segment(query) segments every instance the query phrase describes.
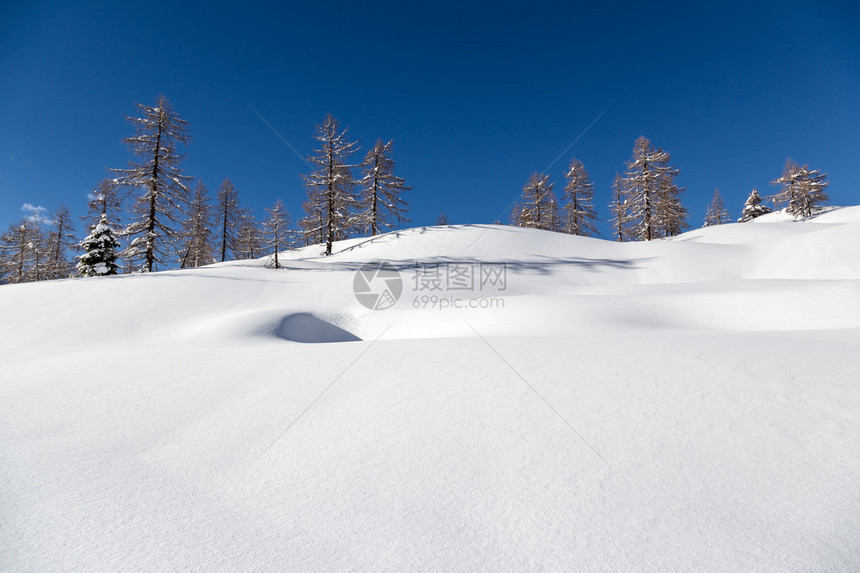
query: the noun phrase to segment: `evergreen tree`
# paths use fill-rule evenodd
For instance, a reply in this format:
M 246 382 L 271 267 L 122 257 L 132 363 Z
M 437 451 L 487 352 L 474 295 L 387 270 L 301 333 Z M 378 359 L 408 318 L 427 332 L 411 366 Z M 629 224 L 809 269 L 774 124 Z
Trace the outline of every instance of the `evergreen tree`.
M 132 211 L 133 220 L 122 233 L 132 238 L 124 254 L 126 258 L 139 266 L 140 270 L 147 272 L 155 270 L 157 263 L 166 264 L 172 252 L 177 250 L 175 242 L 179 234 L 180 217 L 187 202 L 190 191 L 187 184 L 191 178 L 183 174 L 180 165 L 182 157 L 177 150 L 177 145 L 186 143 L 188 139 L 187 123 L 173 109 L 166 97 L 159 95 L 154 107 L 137 104 L 141 117 L 128 117 L 129 121 L 135 126 L 135 135 L 124 140 L 138 160 L 130 162 L 129 169 L 114 170 L 119 174 L 118 183 L 133 189 L 137 192 Z
M 572 158 L 566 177 L 568 182 L 564 190 L 564 198 L 566 202 L 564 209 L 565 214 L 564 221 L 564 232 L 576 235 L 592 237 L 598 235 L 595 224 L 597 217 L 592 204 L 594 190 L 594 186 L 589 174 L 584 165 L 579 159 Z
M 741 216 L 738 220 L 740 223 L 749 221 L 760 216 L 771 212 L 771 209 L 762 204 L 762 200 L 756 188 L 754 188 L 745 203 L 742 212 Z
M 810 170 L 807 165 L 801 166 L 795 163 L 789 158 L 786 162 L 782 176 L 771 183 L 780 187 L 780 191 L 771 198 L 777 206 L 786 205 L 786 213 L 797 218 L 808 217 L 820 210 L 822 204 L 826 203 L 828 199 L 826 189 L 829 184 L 826 180 L 828 175 L 817 170 Z
M 447 214 L 443 212 L 440 212 L 437 218 L 436 226 L 442 226 L 449 225 L 449 220 Z
M 629 221 L 630 221 L 629 208 L 624 193 L 624 181 L 620 174 L 616 173 L 613 183 L 613 199 L 609 206 L 610 211 L 613 216 L 611 220 L 613 224 L 615 237 L 618 242 L 622 242 L 626 240 L 630 240 Z
M 406 185 L 404 179 L 393 174 L 394 162 L 390 155 L 393 142 L 384 143 L 378 139 L 374 146 L 367 154 L 362 165 L 363 171 L 363 177 L 360 182 L 361 187 L 360 196 L 362 207 L 362 217 L 368 228 L 369 234 L 373 236 L 379 234 L 380 230 L 388 228 L 405 221 L 410 221 L 404 216 L 409 205 L 401 197 L 402 192 L 411 190 L 410 186 Z
M 240 209 L 239 212 L 235 256 L 239 259 L 252 259 L 259 258 L 262 254 L 263 242 L 263 238 L 257 225 L 256 219 L 250 209 Z
M 653 146 L 647 138 L 641 136 L 635 141 L 632 157 L 627 163 L 627 169 L 623 180 L 623 194 L 629 208 L 631 230 L 633 238 L 640 240 L 647 240 L 679 234 L 686 225 L 687 212 L 680 201 L 680 193 L 684 190 L 673 183 L 680 170 L 669 165 L 671 157 L 667 152 Z
M 116 250 L 119 244 L 110 225 L 106 214 L 102 214 L 98 223 L 92 231 L 81 243 L 84 253 L 78 257 L 77 270 L 80 276 L 99 276 L 116 275 L 118 267 L 116 261 Z
M 281 268 L 279 260 L 279 251 L 289 245 L 289 233 L 290 218 L 289 213 L 279 198 L 272 208 L 265 209 L 269 216 L 265 224 L 265 229 L 267 237 L 267 246 L 273 250 L 273 264 L 274 268 Z
M 183 224 L 182 236 L 183 240 L 180 268 L 203 266 L 215 262 L 212 240 L 211 219 L 211 208 L 208 192 L 202 181 L 198 181 L 189 205 L 187 216 Z
M 226 261 L 228 252 L 236 256 L 236 244 L 241 212 L 237 190 L 229 178 L 225 178 L 218 189 L 216 223 L 218 228 L 220 261 Z
M 549 181 L 549 175 L 545 175 L 535 172 L 529 178 L 523 189 L 520 202 L 516 204 L 512 212 L 512 223 L 517 226 L 548 230 L 552 230 L 553 225 L 558 225 L 557 201 L 553 208 L 554 195 L 553 190 L 554 184 Z
M 54 213 L 52 217 L 52 229 L 48 236 L 48 246 L 49 250 L 46 268 L 46 278 L 53 279 L 66 278 L 71 275 L 73 268 L 73 263 L 67 258 L 68 250 L 77 247 L 76 239 L 71 215 L 67 207 L 61 205 Z
M 349 156 L 357 150 L 357 143 L 347 141 L 347 129 L 341 130 L 340 124 L 330 113 L 318 127 L 314 138 L 322 145 L 308 160 L 317 168 L 305 177 L 308 195 L 308 201 L 304 204 L 306 216 L 302 221 L 301 226 L 307 237 L 312 237 L 317 229 L 326 242 L 325 255 L 331 255 L 333 242 L 345 238 L 358 227 L 360 222 L 355 215 L 357 200 L 354 193 L 355 183 L 348 160 Z
M 719 225 L 731 222 L 731 219 L 725 204 L 717 188 L 716 187 L 711 201 L 706 210 L 706 215 L 704 221 L 704 227 L 708 226 Z

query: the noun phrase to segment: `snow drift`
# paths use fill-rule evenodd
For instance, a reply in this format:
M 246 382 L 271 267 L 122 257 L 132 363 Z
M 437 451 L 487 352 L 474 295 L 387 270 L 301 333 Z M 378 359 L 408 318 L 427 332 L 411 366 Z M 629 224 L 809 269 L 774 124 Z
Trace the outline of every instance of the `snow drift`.
M 265 269 L 266 260 L 226 263 L 197 269 L 0 287 L 0 569 L 21 571 L 130 570 L 644 570 L 856 570 L 860 565 L 860 256 L 860 208 L 850 206 L 797 223 L 776 212 L 751 222 L 694 230 L 672 240 L 623 244 L 503 226 L 472 225 L 412 229 L 337 243 L 335 256 L 322 257 L 318 245 L 281 254 L 284 270 Z M 384 260 L 400 272 L 402 291 L 391 308 L 373 311 L 356 300 L 352 288 L 357 269 Z M 450 280 L 452 269 L 471 269 L 479 278 L 469 289 Z M 481 284 L 482 270 L 496 272 L 493 283 Z

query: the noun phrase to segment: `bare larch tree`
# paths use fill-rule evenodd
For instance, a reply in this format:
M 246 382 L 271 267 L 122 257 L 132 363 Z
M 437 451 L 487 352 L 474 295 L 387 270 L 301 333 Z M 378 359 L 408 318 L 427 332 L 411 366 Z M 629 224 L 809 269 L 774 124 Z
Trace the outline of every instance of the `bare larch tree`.
M 731 222 L 731 218 L 724 202 L 719 192 L 718 188 L 715 188 L 712 198 L 706 210 L 706 214 L 704 220 L 704 227 L 725 224 Z
M 632 238 L 639 240 L 647 240 L 679 234 L 686 225 L 686 210 L 680 202 L 680 193 L 684 190 L 673 183 L 680 170 L 669 165 L 670 154 L 656 147 L 642 135 L 635 142 L 632 156 L 626 165 L 627 169 L 622 180 L 624 198 L 628 204 Z
M 309 199 L 304 204 L 306 214 L 301 227 L 309 234 L 314 228 L 319 227 L 320 234 L 326 242 L 325 255 L 331 255 L 333 242 L 345 238 L 360 226 L 360 221 L 355 215 L 358 203 L 355 194 L 355 182 L 351 169 L 355 166 L 348 163 L 349 156 L 357 150 L 357 142 L 347 141 L 347 129 L 341 129 L 340 123 L 329 113 L 318 127 L 314 138 L 322 145 L 308 159 L 316 168 L 304 177 Z
M 273 250 L 272 266 L 275 268 L 281 268 L 279 257 L 279 251 L 290 244 L 290 215 L 280 199 L 271 207 L 266 209 L 268 217 L 265 223 L 266 242 L 268 247 Z
M 51 221 L 52 226 L 48 236 L 48 246 L 49 250 L 46 268 L 46 278 L 51 279 L 67 278 L 72 275 L 74 264 L 68 257 L 68 251 L 79 246 L 76 237 L 71 215 L 68 208 L 61 205 L 53 214 Z
M 616 173 L 613 181 L 612 190 L 612 200 L 609 206 L 612 217 L 611 221 L 613 224 L 615 238 L 619 243 L 630 239 L 629 221 L 630 221 L 629 207 L 624 192 L 624 181 L 620 174 Z
M 188 184 L 192 177 L 184 175 L 180 166 L 183 156 L 178 153 L 177 146 L 188 142 L 188 124 L 174 110 L 165 96 L 159 95 L 154 106 L 136 104 L 141 115 L 127 118 L 135 127 L 135 135 L 124 140 L 137 159 L 131 161 L 129 168 L 116 170 L 118 183 L 134 190 L 136 196 L 132 211 L 133 220 L 124 230 L 123 235 L 132 238 L 123 255 L 138 266 L 138 270 L 149 272 L 155 270 L 157 264 L 166 264 L 177 250 L 176 241 L 183 211 L 190 192 Z
M 216 223 L 218 231 L 218 237 L 220 261 L 226 261 L 229 252 L 236 256 L 236 243 L 241 211 L 236 187 L 229 178 L 225 178 L 218 189 L 217 202 Z
M 547 230 L 553 230 L 554 224 L 558 225 L 558 212 L 553 189 L 554 184 L 550 180 L 550 176 L 535 172 L 531 175 L 523 188 L 520 200 L 514 207 L 512 211 L 512 223 L 517 226 Z
M 404 216 L 409 204 L 401 196 L 402 192 L 411 190 L 402 177 L 395 176 L 393 172 L 395 163 L 391 156 L 392 140 L 385 143 L 378 139 L 374 146 L 367 154 L 362 164 L 363 176 L 360 182 L 360 198 L 362 209 L 361 216 L 362 222 L 366 224 L 371 236 L 379 234 L 381 229 L 386 229 L 405 221 L 410 221 Z
M 771 198 L 777 207 L 786 206 L 786 213 L 797 218 L 808 217 L 820 210 L 821 206 L 829 200 L 826 191 L 828 185 L 826 173 L 822 173 L 818 170 L 810 170 L 807 165 L 800 166 L 789 158 L 785 164 L 782 176 L 771 183 L 781 188 Z
M 596 213 L 592 205 L 594 190 L 594 185 L 583 163 L 578 158 L 573 158 L 566 175 L 567 181 L 563 197 L 565 201 L 564 212 L 564 231 L 571 234 L 592 237 L 597 235 L 596 224 Z
M 182 254 L 180 262 L 180 268 L 203 266 L 215 262 L 213 247 L 211 208 L 208 191 L 202 181 L 198 180 L 189 204 L 186 217 L 183 223 L 182 234 Z

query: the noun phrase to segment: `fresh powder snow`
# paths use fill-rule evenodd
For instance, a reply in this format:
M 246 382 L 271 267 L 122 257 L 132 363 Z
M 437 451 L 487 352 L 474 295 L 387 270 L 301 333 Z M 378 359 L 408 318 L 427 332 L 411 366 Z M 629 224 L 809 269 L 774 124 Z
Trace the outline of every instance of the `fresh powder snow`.
M 228 262 L 195 269 L 2 286 L 0 295 L 0 571 L 324 571 L 347 570 L 496 571 L 858 571 L 860 558 L 860 208 L 847 206 L 799 222 L 779 212 L 749 222 L 698 229 L 668 240 L 621 243 L 498 225 L 466 225 L 417 228 L 335 243 L 330 258 L 319 245 L 279 254 L 283 269 L 265 268 L 269 260 Z M 358 301 L 355 285 L 387 297 L 385 311 Z M 370 271 L 382 260 L 399 272 L 399 280 Z

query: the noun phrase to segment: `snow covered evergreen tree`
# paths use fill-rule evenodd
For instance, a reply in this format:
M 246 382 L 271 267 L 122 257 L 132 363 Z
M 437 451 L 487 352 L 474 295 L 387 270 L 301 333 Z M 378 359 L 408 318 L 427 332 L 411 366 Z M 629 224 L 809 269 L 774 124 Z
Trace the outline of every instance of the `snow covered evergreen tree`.
M 725 204 L 717 188 L 715 188 L 714 194 L 706 210 L 706 215 L 704 219 L 704 227 L 725 224 L 731 222 L 731 219 Z
M 770 213 L 771 209 L 762 204 L 762 200 L 756 188 L 754 188 L 745 203 L 742 212 L 741 216 L 738 220 L 739 223 L 746 222 L 765 214 Z
M 592 237 L 598 235 L 595 223 L 597 218 L 592 204 L 594 190 L 594 186 L 589 174 L 584 165 L 579 159 L 572 158 L 566 177 L 568 182 L 565 188 L 563 197 L 565 201 L 563 231 L 569 234 Z
M 367 154 L 362 165 L 363 177 L 360 181 L 361 216 L 371 236 L 379 234 L 381 229 L 386 229 L 405 221 L 410 221 L 404 216 L 409 204 L 400 197 L 403 192 L 411 190 L 403 178 L 394 175 L 393 171 L 395 163 L 390 154 L 393 141 L 385 143 L 378 139 L 373 147 Z
M 667 152 L 653 146 L 647 138 L 641 136 L 635 141 L 632 157 L 627 163 L 627 169 L 622 180 L 624 198 L 628 205 L 629 220 L 633 238 L 640 240 L 647 240 L 679 234 L 686 225 L 687 213 L 680 200 L 680 195 L 683 190 L 674 183 L 674 179 L 680 171 L 669 164 L 671 157 Z
M 304 206 L 307 215 L 302 220 L 301 226 L 307 237 L 312 237 L 317 230 L 326 242 L 325 255 L 331 255 L 333 241 L 347 238 L 351 232 L 360 227 L 360 219 L 355 215 L 358 204 L 355 194 L 355 182 L 351 170 L 353 166 L 348 163 L 349 156 L 357 150 L 357 142 L 348 142 L 347 137 L 347 129 L 341 129 L 340 123 L 329 113 L 318 127 L 314 138 L 322 145 L 308 160 L 317 168 L 305 176 L 308 198 Z
M 130 162 L 130 168 L 115 170 L 119 174 L 118 183 L 135 190 L 137 194 L 132 210 L 133 219 L 122 234 L 131 237 L 131 241 L 123 255 L 144 272 L 152 272 L 159 263 L 166 264 L 177 250 L 176 240 L 179 235 L 180 218 L 190 192 L 188 185 L 191 177 L 184 175 L 180 166 L 183 157 L 177 152 L 177 145 L 186 143 L 188 139 L 188 124 L 173 109 L 166 97 L 159 95 L 154 106 L 136 104 L 141 116 L 127 118 L 135 127 L 135 135 L 124 140 L 138 159 Z
M 77 270 L 80 276 L 99 276 L 116 275 L 118 267 L 116 261 L 117 257 L 116 252 L 119 244 L 110 225 L 106 214 L 102 214 L 98 223 L 92 231 L 81 243 L 81 247 L 85 252 L 78 257 Z
M 216 224 L 218 229 L 218 240 L 220 261 L 227 261 L 228 252 L 236 256 L 236 244 L 241 215 L 241 210 L 238 197 L 238 192 L 235 186 L 229 178 L 225 178 L 219 188 L 217 196 Z
M 553 189 L 554 184 L 549 179 L 549 175 L 545 175 L 535 172 L 529 178 L 523 189 L 520 201 L 514 207 L 512 214 L 512 223 L 517 226 L 548 230 L 552 230 L 553 225 L 559 223 L 557 204 L 553 207 L 554 194 Z M 552 214 L 555 209 L 555 218 Z
M 289 229 L 290 221 L 290 215 L 279 198 L 272 208 L 267 208 L 268 218 L 265 224 L 265 228 L 268 247 L 273 250 L 272 266 L 275 268 L 281 268 L 279 260 L 279 251 L 286 247 L 290 244 L 290 233 Z
M 74 226 L 71 215 L 67 207 L 61 205 L 54 213 L 51 220 L 52 228 L 47 238 L 49 251 L 46 266 L 46 278 L 51 279 L 67 278 L 72 274 L 73 264 L 68 258 L 68 249 L 75 249 L 78 245 L 75 235 Z
M 810 170 L 807 165 L 801 166 L 795 163 L 789 158 L 786 162 L 782 176 L 771 183 L 780 187 L 780 191 L 771 198 L 777 206 L 786 205 L 786 213 L 797 218 L 808 217 L 817 212 L 828 199 L 826 189 L 829 184 L 826 180 L 828 175 L 817 170 Z
M 202 181 L 198 181 L 197 185 L 194 190 L 187 212 L 182 231 L 182 256 L 180 262 L 180 268 L 203 266 L 215 262 L 213 246 L 213 240 L 211 226 L 211 207 L 208 192 Z

